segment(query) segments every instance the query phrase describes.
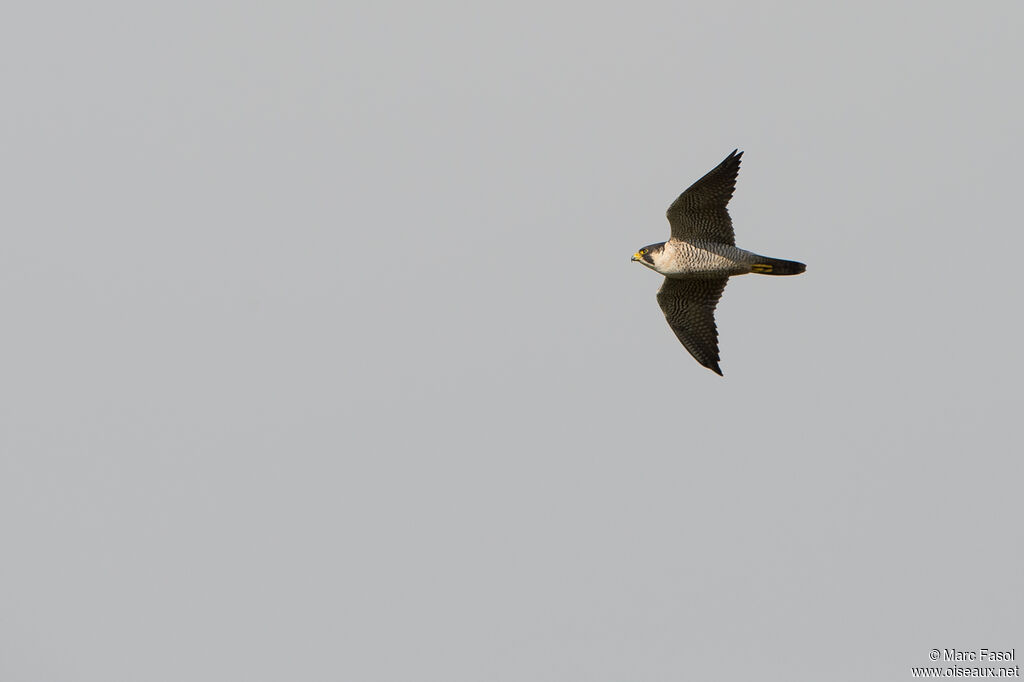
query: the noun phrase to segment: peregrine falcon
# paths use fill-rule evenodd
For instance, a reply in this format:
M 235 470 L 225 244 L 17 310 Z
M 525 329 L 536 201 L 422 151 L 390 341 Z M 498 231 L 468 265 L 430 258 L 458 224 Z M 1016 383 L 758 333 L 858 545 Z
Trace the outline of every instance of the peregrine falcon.
M 699 363 L 720 375 L 718 342 L 714 311 L 730 276 L 752 273 L 774 275 L 796 275 L 804 272 L 806 267 L 803 263 L 766 257 L 736 247 L 733 228 L 727 205 L 733 194 L 743 152 L 734 150 L 726 159 L 687 189 L 672 203 L 667 212 L 671 233 L 670 240 L 641 248 L 631 258 L 666 277 L 657 294 L 657 300 L 670 326 L 682 344 Z

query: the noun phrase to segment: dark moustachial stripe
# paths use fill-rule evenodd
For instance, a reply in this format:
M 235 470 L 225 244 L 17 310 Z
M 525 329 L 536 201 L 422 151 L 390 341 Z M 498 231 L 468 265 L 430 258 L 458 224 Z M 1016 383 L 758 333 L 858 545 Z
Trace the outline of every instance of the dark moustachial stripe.
M 660 243 L 652 244 L 643 248 L 647 250 L 642 257 L 647 263 L 653 264 L 653 254 L 662 252 L 664 248 L 664 242 Z

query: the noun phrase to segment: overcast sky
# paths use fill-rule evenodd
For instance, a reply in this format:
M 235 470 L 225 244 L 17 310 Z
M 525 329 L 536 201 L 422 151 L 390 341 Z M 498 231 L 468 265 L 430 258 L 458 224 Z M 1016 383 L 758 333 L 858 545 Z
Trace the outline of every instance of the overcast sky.
M 0 677 L 6 682 L 214 681 L 491 682 L 907 679 L 933 648 L 1024 650 L 1021 465 L 1021 299 L 1024 13 L 1020 2 L 714 3 L 206 2 L 13 3 L 0 16 L 2 182 L 0 272 Z M 740 247 L 808 264 L 804 276 L 734 278 L 717 309 L 724 379 L 699 366 L 676 341 L 654 299 L 661 277 L 629 260 L 636 248 L 668 238 L 667 204 L 736 147 L 746 151 L 731 209 Z

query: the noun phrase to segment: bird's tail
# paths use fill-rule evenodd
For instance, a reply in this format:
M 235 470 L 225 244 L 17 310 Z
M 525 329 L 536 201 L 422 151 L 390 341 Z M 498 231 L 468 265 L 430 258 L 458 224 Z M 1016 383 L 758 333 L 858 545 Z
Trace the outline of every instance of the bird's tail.
M 751 272 L 754 273 L 772 275 L 794 275 L 802 273 L 806 270 L 806 265 L 799 262 L 759 256 L 757 261 L 751 265 Z

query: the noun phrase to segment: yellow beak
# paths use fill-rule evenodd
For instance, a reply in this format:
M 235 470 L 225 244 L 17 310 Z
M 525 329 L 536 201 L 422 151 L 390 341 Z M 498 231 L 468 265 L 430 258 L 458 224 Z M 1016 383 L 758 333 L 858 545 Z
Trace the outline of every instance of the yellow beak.
M 640 256 L 639 252 L 635 253 L 634 253 L 631 259 L 631 262 L 640 260 L 641 256 Z

